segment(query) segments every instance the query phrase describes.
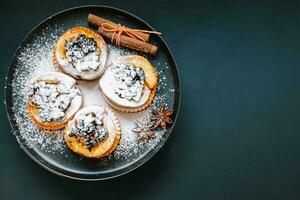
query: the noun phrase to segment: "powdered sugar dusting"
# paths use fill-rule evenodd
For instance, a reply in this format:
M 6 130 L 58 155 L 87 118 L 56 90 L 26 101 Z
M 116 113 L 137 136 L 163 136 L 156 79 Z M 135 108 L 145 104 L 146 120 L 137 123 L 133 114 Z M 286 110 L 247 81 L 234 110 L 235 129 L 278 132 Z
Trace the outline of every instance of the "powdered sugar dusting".
M 53 51 L 53 47 L 58 37 L 64 30 L 57 29 L 51 37 L 47 36 L 43 33 L 39 34 L 31 44 L 24 48 L 18 57 L 16 70 L 13 77 L 12 91 L 13 99 L 13 110 L 20 134 L 16 134 L 18 140 L 25 141 L 30 148 L 36 148 L 42 151 L 53 153 L 61 152 L 61 154 L 65 154 L 65 151 L 60 151 L 67 149 L 64 141 L 63 130 L 55 131 L 46 131 L 41 129 L 34 124 L 29 117 L 26 109 L 27 83 L 29 80 L 37 74 L 53 71 L 59 71 L 54 66 L 52 61 Z M 117 148 L 111 156 L 107 157 L 108 160 L 112 157 L 116 159 L 129 159 L 140 152 L 144 152 L 155 147 L 160 141 L 164 135 L 164 131 L 157 131 L 157 137 L 149 142 L 145 143 L 138 140 L 136 133 L 131 131 L 135 124 L 134 122 L 141 119 L 148 112 L 150 108 L 138 113 L 126 113 L 115 110 L 111 108 L 115 113 L 120 122 L 122 130 L 122 136 L 119 144 Z M 78 86 L 81 90 L 84 98 L 83 102 L 84 106 L 93 105 L 104 105 L 109 107 L 104 100 L 99 88 L 98 83 L 99 79 L 92 81 L 77 81 Z M 121 56 L 128 55 L 132 52 L 122 49 L 120 49 L 112 45 L 108 45 L 109 51 L 107 65 L 110 65 L 112 61 L 118 60 Z M 172 89 L 161 95 L 156 95 L 152 106 L 156 108 L 163 102 L 165 102 L 166 97 L 176 90 Z M 158 91 L 165 90 L 169 87 L 166 82 L 163 71 L 158 71 L 159 80 Z M 154 65 L 167 66 L 167 63 L 156 63 Z

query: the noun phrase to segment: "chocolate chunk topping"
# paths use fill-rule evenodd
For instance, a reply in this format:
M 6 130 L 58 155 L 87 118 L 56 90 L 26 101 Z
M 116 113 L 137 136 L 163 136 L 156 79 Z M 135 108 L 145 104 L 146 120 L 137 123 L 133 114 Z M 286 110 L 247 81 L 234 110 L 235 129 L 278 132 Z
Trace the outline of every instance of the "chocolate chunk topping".
M 75 37 L 65 41 L 65 43 L 66 55 L 68 60 L 74 67 L 79 72 L 91 70 L 97 70 L 100 64 L 99 59 L 99 54 L 97 48 L 97 44 L 95 40 L 84 35 L 85 34 L 81 34 L 77 36 L 79 37 Z
M 103 125 L 104 111 L 102 112 L 95 112 L 86 114 L 82 114 L 77 117 L 75 122 L 75 126 L 70 129 L 69 136 L 72 137 L 76 137 L 78 141 L 79 141 L 83 144 L 90 150 L 91 150 L 94 145 L 100 142 L 105 139 L 108 135 L 108 131 L 105 129 Z

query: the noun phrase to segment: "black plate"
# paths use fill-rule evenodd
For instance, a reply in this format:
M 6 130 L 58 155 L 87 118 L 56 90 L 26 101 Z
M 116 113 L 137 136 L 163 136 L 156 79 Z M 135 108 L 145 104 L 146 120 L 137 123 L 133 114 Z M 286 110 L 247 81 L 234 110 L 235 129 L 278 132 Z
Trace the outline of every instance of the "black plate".
M 174 127 L 175 122 L 165 133 L 162 139 L 153 149 L 140 153 L 128 160 L 109 159 L 105 165 L 99 165 L 100 160 L 93 160 L 85 158 L 72 154 L 72 159 L 65 159 L 64 157 L 51 153 L 44 152 L 38 149 L 29 148 L 25 141 L 18 140 L 19 144 L 30 157 L 40 165 L 50 171 L 56 174 L 71 178 L 85 180 L 97 180 L 106 179 L 124 174 L 140 166 L 152 157 L 164 144 Z M 141 29 L 154 30 L 151 26 L 139 18 L 125 11 L 111 7 L 101 6 L 83 6 L 62 11 L 48 18 L 32 30 L 24 39 L 17 49 L 12 60 L 9 70 L 6 85 L 6 104 L 8 116 L 12 127 L 16 137 L 20 136 L 19 128 L 16 122 L 13 111 L 13 102 L 12 87 L 13 75 L 17 67 L 19 57 L 21 52 L 27 45 L 32 43 L 42 31 L 46 35 L 51 33 L 57 25 L 63 26 L 66 30 L 71 27 L 80 25 L 87 26 L 86 19 L 89 12 L 121 23 L 128 26 Z M 168 104 L 174 111 L 174 123 L 178 115 L 180 100 L 180 84 L 178 70 L 173 57 L 167 45 L 164 41 L 161 36 L 151 36 L 151 43 L 158 45 L 158 55 L 150 60 L 154 63 L 166 63 L 169 69 L 157 69 L 163 70 L 170 87 L 175 89 L 174 95 L 168 96 L 166 100 Z M 160 90 L 157 95 L 162 94 L 167 91 Z

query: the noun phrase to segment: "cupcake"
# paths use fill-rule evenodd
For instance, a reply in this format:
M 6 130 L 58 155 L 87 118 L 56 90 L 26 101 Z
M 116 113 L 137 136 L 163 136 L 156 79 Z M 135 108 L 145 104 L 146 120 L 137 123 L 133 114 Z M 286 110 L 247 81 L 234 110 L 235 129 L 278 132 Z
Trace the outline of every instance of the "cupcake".
M 53 59 L 54 65 L 61 69 L 65 73 L 71 76 L 76 79 L 91 80 L 95 79 L 102 75 L 104 71 L 107 58 L 107 46 L 105 42 L 101 36 L 93 31 L 87 28 L 83 27 L 73 27 L 65 32 L 59 38 L 54 48 L 54 52 Z
M 90 158 L 100 158 L 110 154 L 114 151 L 118 144 L 121 136 L 121 128 L 118 120 L 113 112 L 109 108 L 102 106 L 87 106 L 77 112 L 73 119 L 68 122 L 68 125 L 65 130 L 65 140 L 68 147 L 74 152 L 80 155 Z
M 105 100 L 112 107 L 118 110 L 126 112 L 136 112 L 140 111 L 144 109 L 150 105 L 155 95 L 158 82 L 157 74 L 155 69 L 151 63 L 145 58 L 141 56 L 135 55 L 130 56 L 121 57 L 120 61 L 114 63 L 108 68 L 99 81 L 99 85 Z
M 79 88 L 77 88 L 75 79 L 62 73 L 56 72 L 51 72 L 39 75 L 38 75 L 29 81 L 27 106 L 29 115 L 35 124 L 40 127 L 44 129 L 51 130 L 56 130 L 64 128 L 68 122 L 80 108 L 83 100 L 81 92 Z

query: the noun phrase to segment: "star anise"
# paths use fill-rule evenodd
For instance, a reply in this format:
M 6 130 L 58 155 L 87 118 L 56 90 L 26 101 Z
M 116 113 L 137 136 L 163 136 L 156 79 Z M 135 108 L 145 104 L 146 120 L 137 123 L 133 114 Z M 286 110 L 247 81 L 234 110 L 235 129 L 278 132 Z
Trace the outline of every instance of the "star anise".
M 154 122 L 153 129 L 154 129 L 159 126 L 164 129 L 166 129 L 167 125 L 173 123 L 173 119 L 172 121 L 171 116 L 173 114 L 173 110 L 168 109 L 164 106 L 166 105 L 161 105 L 159 109 L 152 109 L 152 115 L 151 120 L 155 121 Z
M 141 139 L 145 141 L 152 139 L 154 139 L 156 136 L 154 131 L 153 130 L 154 121 L 152 121 L 150 116 L 148 115 L 147 115 L 140 121 L 136 121 L 136 127 L 131 130 L 136 133 L 137 133 L 139 139 Z

